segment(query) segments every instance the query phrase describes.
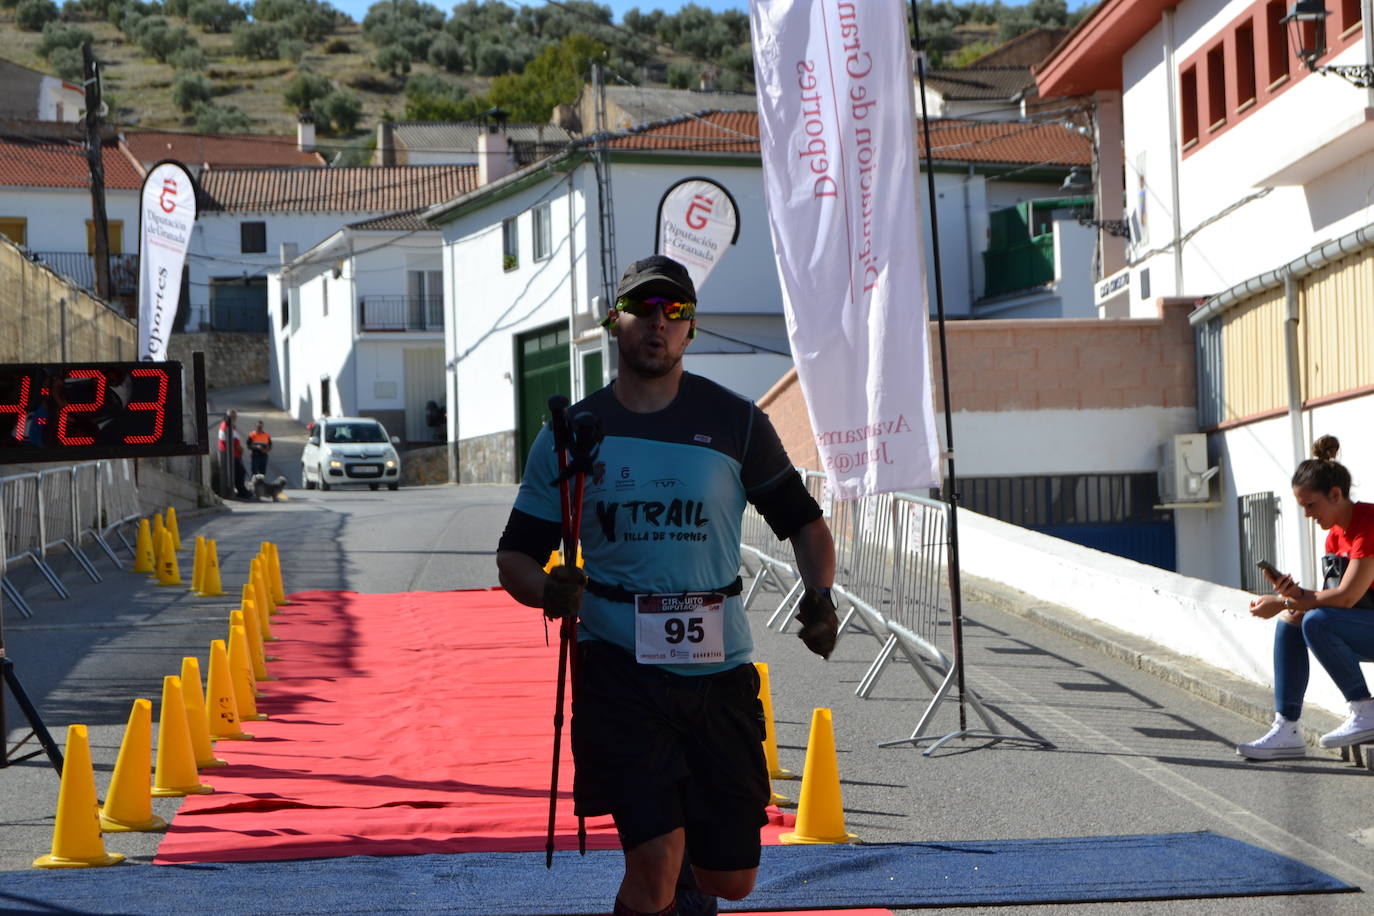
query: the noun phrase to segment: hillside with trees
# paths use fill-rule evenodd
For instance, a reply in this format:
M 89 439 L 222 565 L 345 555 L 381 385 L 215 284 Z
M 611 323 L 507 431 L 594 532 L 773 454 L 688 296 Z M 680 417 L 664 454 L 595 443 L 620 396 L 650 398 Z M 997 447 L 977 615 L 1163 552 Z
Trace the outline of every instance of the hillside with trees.
M 707 73 L 719 89 L 747 90 L 753 85 L 748 15 L 737 11 L 717 13 L 689 3 L 676 12 L 629 10 L 617 24 L 609 7 L 585 0 L 515 6 L 496 0 L 464 0 L 447 11 L 421 0 L 380 0 L 356 23 L 323 0 L 68 0 L 60 7 L 52 0 L 0 0 L 0 57 L 73 80 L 81 76 L 81 46 L 89 41 L 102 65 L 109 119 L 126 126 L 225 132 L 289 133 L 302 110 L 313 114 L 323 142 L 344 152 L 344 161 L 362 156 L 371 127 L 379 120 L 462 120 L 499 106 L 517 121 L 547 121 L 555 105 L 575 100 L 594 60 L 603 63 L 610 81 L 689 88 Z M 1029 4 L 928 2 L 918 5 L 931 66 L 950 66 L 1037 26 L 1072 24 L 1083 12 L 1070 14 L 1064 0 L 1031 0 Z

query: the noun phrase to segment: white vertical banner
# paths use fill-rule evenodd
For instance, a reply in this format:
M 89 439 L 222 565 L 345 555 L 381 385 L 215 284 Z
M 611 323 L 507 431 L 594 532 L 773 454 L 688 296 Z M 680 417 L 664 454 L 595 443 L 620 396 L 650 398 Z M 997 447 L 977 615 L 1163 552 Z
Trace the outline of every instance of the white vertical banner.
M 657 253 L 673 258 L 685 266 L 699 294 L 702 286 L 729 246 L 737 240 L 739 229 L 737 208 L 729 192 L 714 181 L 703 178 L 689 178 L 674 184 L 664 195 L 659 205 Z
M 165 361 L 167 346 L 180 297 L 182 275 L 186 254 L 197 213 L 196 197 L 192 178 L 182 164 L 166 159 L 155 165 L 145 177 L 140 197 L 138 319 L 139 359 L 143 361 Z
M 903 0 L 750 0 L 766 199 L 792 348 L 820 458 L 831 485 L 842 498 L 940 485 L 939 442 L 933 414 L 923 242 L 917 207 L 912 73 Z

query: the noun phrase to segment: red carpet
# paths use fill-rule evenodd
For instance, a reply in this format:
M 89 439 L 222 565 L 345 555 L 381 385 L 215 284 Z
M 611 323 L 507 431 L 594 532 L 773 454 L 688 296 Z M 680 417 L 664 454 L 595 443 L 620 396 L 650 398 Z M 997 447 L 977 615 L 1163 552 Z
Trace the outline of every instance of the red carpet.
M 279 680 L 260 684 L 259 710 L 271 718 L 243 725 L 257 740 L 217 742 L 214 752 L 230 765 L 200 774 L 216 793 L 186 798 L 158 850 L 157 864 L 485 851 L 541 851 L 545 848 L 558 647 L 555 627 L 546 648 L 541 613 L 517 604 L 501 590 L 386 595 L 328 592 L 297 593 L 274 619 L 270 673 Z M 557 849 L 576 849 L 576 818 L 572 815 L 569 716 L 565 720 L 556 841 Z M 609 817 L 587 820 L 589 849 L 619 846 Z M 792 817 L 775 812 L 775 823 L 765 829 L 765 844 L 792 825 Z

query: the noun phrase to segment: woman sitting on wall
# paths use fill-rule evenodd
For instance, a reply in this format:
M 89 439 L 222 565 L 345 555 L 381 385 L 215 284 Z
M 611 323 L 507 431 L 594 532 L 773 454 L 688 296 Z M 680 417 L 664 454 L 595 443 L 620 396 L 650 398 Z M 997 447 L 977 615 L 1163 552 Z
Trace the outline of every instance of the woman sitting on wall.
M 1359 663 L 1374 659 L 1374 504 L 1350 500 L 1351 473 L 1335 459 L 1340 444 L 1334 436 L 1323 436 L 1313 445 L 1314 458 L 1301 462 L 1291 480 L 1294 496 L 1306 515 L 1328 532 L 1323 560 L 1324 587 L 1318 591 L 1300 588 L 1290 576 L 1267 572 L 1278 594 L 1261 597 L 1250 605 L 1251 614 L 1264 620 L 1278 616 L 1273 653 L 1276 716 L 1270 731 L 1258 740 L 1237 747 L 1237 754 L 1252 759 L 1302 758 L 1307 751 L 1298 724 L 1309 675 L 1309 648 L 1349 702 L 1349 715 L 1339 727 L 1319 738 L 1321 747 L 1344 747 L 1374 740 L 1374 702 Z

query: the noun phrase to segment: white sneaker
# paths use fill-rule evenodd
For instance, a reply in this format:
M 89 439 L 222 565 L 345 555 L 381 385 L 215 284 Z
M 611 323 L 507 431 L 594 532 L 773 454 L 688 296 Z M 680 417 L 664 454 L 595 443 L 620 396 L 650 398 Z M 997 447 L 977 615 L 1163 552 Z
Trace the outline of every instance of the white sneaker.
M 1374 740 L 1374 699 L 1349 702 L 1350 714 L 1340 726 L 1320 738 L 1319 743 L 1323 748 L 1346 747 Z
M 1258 740 L 1236 746 L 1236 753 L 1248 759 L 1259 760 L 1298 758 L 1306 756 L 1306 744 L 1299 730 L 1297 721 L 1289 721 L 1280 714 L 1276 714 L 1273 724 L 1268 732 Z

